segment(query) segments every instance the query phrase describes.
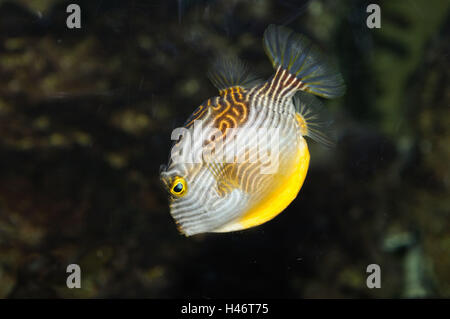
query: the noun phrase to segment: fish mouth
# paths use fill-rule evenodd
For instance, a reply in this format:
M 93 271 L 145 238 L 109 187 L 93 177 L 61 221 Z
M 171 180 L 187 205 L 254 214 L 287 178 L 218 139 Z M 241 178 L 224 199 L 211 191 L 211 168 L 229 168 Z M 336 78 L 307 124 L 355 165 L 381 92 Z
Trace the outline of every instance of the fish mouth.
M 160 181 L 160 185 L 164 190 L 170 194 L 168 190 L 169 190 L 170 184 L 170 179 L 166 173 L 167 166 L 165 165 L 161 165 L 160 168 L 160 172 L 159 177 Z
M 182 201 L 175 201 L 170 204 L 170 212 L 177 225 L 178 230 L 187 237 L 202 233 L 213 232 L 231 221 L 235 220 L 241 214 L 245 202 L 242 197 L 243 195 L 241 191 L 235 188 L 228 196 L 222 198 L 220 197 L 210 201 L 205 204 L 198 200 Z
M 168 166 L 165 164 L 161 164 L 159 168 L 159 174 L 160 176 L 165 174 L 163 173 L 166 173 L 167 169 Z

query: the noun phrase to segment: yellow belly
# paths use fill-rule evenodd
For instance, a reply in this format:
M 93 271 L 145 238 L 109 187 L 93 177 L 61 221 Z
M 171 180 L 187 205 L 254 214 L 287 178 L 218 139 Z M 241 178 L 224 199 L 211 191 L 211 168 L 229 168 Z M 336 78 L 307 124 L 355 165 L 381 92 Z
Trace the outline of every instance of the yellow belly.
M 226 225 L 213 232 L 224 232 L 235 231 L 250 228 L 264 223 L 272 219 L 282 212 L 296 197 L 302 186 L 308 170 L 310 157 L 309 151 L 305 139 L 301 139 L 301 144 L 289 167 L 285 167 L 283 174 L 277 174 L 276 178 L 277 182 L 274 188 L 263 199 L 237 220 Z

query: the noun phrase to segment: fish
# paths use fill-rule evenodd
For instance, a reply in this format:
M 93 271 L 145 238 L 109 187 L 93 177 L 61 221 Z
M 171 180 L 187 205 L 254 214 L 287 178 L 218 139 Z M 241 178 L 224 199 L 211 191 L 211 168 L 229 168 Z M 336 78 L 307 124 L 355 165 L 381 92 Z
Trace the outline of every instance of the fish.
M 343 78 L 336 65 L 309 39 L 285 26 L 269 25 L 263 34 L 263 47 L 275 71 L 266 82 L 253 75 L 249 67 L 237 58 L 223 58 L 216 61 L 208 72 L 208 77 L 219 92 L 219 96 L 211 97 L 200 104 L 176 134 L 172 133 L 173 144 L 168 164 L 160 167 L 160 181 L 168 193 L 170 213 L 181 233 L 188 236 L 204 233 L 219 233 L 243 230 L 263 224 L 279 215 L 298 195 L 306 177 L 310 161 L 310 154 L 306 137 L 330 147 L 334 143 L 327 132 L 329 121 L 325 120 L 323 103 L 316 97 L 332 99 L 342 96 L 346 89 Z

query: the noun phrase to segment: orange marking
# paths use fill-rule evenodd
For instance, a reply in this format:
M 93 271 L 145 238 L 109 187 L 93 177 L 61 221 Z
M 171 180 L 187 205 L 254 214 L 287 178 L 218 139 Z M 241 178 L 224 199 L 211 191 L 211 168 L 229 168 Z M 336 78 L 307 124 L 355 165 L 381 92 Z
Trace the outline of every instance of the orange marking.
M 231 127 L 237 127 L 237 122 L 235 118 L 231 115 L 230 114 L 226 114 L 225 117 L 230 119 L 233 123 L 233 126 Z
M 194 117 L 193 118 L 189 123 L 184 126 L 187 128 L 188 128 L 192 125 L 194 121 L 202 117 L 207 110 L 207 108 L 203 108 L 200 114 L 196 115 L 196 113 L 193 114 Z
M 222 116 L 230 109 L 231 105 L 226 99 L 225 101 L 227 105 L 224 111 L 223 111 L 218 115 L 217 115 L 216 119 L 220 118 Z
M 194 116 L 200 112 L 203 108 L 203 105 L 200 105 L 197 109 L 193 114 Z
M 224 135 L 225 133 L 226 129 L 230 128 L 230 125 L 226 122 L 228 121 L 223 120 L 221 122 L 220 120 L 219 127 L 219 131 L 220 129 L 223 133 Z M 223 126 L 227 126 L 226 127 L 223 131 L 222 128 Z
M 219 103 L 217 103 L 216 106 L 214 106 L 211 108 L 215 111 L 217 111 L 221 109 L 222 107 L 223 106 Z

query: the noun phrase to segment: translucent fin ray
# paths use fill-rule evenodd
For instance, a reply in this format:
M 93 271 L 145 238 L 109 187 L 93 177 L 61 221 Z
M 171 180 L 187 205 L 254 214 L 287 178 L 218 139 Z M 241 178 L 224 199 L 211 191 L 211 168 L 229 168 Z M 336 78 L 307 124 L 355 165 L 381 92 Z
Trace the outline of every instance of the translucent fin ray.
M 221 92 L 231 87 L 239 86 L 247 89 L 259 83 L 260 81 L 256 75 L 252 74 L 246 64 L 236 57 L 226 57 L 222 56 L 215 59 L 208 71 L 208 77 L 214 86 Z
M 214 177 L 216 181 L 217 192 L 221 197 L 225 195 L 230 193 L 233 189 L 239 187 L 238 183 L 231 173 L 233 169 L 234 164 L 229 164 L 210 162 L 206 162 L 207 167 Z
M 293 98 L 293 102 L 297 112 L 297 116 L 300 117 L 299 121 L 302 135 L 307 136 L 317 142 L 329 147 L 334 147 L 336 143 L 334 135 L 331 129 L 332 120 L 331 122 L 330 116 L 326 111 L 321 101 L 311 94 L 300 91 L 295 94 Z

